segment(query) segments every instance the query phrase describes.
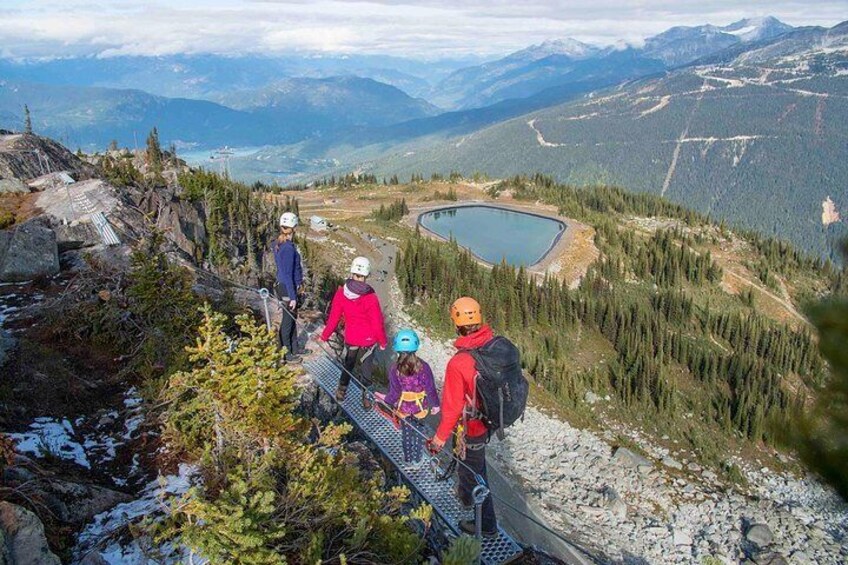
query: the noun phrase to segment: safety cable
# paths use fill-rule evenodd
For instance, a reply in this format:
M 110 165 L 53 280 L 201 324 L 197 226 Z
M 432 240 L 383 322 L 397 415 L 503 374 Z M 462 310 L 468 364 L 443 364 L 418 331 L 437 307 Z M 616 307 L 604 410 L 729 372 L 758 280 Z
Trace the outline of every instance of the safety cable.
M 573 543 L 558 532 L 536 518 L 528 514 L 498 495 L 489 488 L 485 480 L 462 460 L 449 450 L 444 450 L 451 461 L 450 466 L 461 465 L 473 474 L 476 484 L 486 487 L 490 496 L 498 502 L 542 529 L 566 545 L 574 547 Z M 379 401 L 373 392 L 359 379 L 350 371 L 346 369 L 336 353 L 322 339 L 314 339 L 317 344 L 335 365 L 350 376 L 372 401 Z M 262 295 L 261 291 L 266 289 L 259 289 L 242 284 L 202 268 L 186 264 L 184 266 L 197 274 L 207 275 L 229 285 Z M 308 336 L 315 334 L 307 330 L 276 296 L 268 292 L 268 297 L 273 296 L 279 308 L 292 319 L 297 329 Z M 405 425 L 424 440 L 427 443 L 431 438 L 419 429 L 406 422 L 404 418 L 399 418 L 401 425 Z M 439 461 L 436 454 L 432 454 L 431 464 L 436 474 Z M 125 230 L 117 228 L 127 236 L 136 241 L 140 241 L 138 237 L 133 236 Z M 448 477 L 450 473 L 445 473 L 444 478 Z

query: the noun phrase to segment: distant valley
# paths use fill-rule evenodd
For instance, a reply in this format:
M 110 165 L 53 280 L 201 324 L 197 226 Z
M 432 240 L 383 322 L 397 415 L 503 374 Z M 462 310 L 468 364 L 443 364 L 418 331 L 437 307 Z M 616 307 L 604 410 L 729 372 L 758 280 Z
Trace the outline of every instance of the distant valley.
M 824 256 L 834 256 L 835 243 L 846 230 L 848 171 L 846 148 L 848 77 L 846 23 L 832 28 L 794 28 L 773 18 L 756 18 L 721 26 L 674 27 L 639 44 L 599 47 L 568 39 L 547 41 L 485 63 L 472 58 L 428 62 L 376 56 L 332 57 L 235 57 L 203 56 L 90 58 L 27 62 L 0 60 L 0 128 L 23 129 L 23 105 L 30 107 L 34 130 L 89 151 L 105 148 L 112 140 L 131 147 L 157 126 L 162 142 L 197 157 L 221 145 L 238 148 L 228 167 L 236 178 L 282 183 L 299 182 L 356 171 L 388 176 L 458 172 L 504 176 L 536 170 L 573 184 L 612 183 L 634 190 L 658 193 L 734 224 L 792 238 L 797 245 Z

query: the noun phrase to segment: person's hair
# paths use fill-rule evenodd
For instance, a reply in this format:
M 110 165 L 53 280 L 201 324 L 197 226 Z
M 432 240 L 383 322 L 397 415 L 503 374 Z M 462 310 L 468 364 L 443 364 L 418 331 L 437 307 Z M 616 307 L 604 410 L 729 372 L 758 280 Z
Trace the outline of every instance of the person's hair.
M 358 281 L 363 281 L 367 280 L 367 277 L 363 275 L 352 273 L 351 272 L 350 277 L 351 278 Z
M 278 243 L 285 243 L 283 242 L 293 239 L 294 229 L 295 228 L 282 226 L 280 228 L 280 233 L 278 237 Z
M 456 331 L 462 336 L 466 336 L 476 332 L 482 328 L 481 324 L 470 324 L 472 325 L 458 326 Z
M 419 373 L 422 367 L 422 360 L 413 352 L 398 353 L 397 368 L 398 373 L 403 376 L 410 376 Z

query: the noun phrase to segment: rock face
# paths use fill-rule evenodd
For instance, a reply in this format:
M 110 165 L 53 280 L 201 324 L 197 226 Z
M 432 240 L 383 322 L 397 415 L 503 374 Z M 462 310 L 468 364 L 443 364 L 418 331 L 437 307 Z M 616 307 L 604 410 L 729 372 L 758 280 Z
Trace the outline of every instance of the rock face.
M 0 328 L 0 370 L 9 362 L 17 347 L 17 340 L 7 331 Z
M 178 199 L 171 189 L 159 188 L 145 193 L 138 199 L 137 205 L 139 209 L 158 215 L 157 228 L 168 234 L 168 239 L 174 242 L 179 249 L 191 258 L 196 260 L 202 257 L 202 251 L 207 246 L 208 240 L 205 225 L 205 213 L 200 205 Z
M 83 161 L 56 141 L 32 134 L 11 134 L 3 131 L 0 135 L 0 179 L 17 179 L 23 181 L 27 181 L 45 174 L 51 171 L 67 171 L 76 181 L 92 178 L 95 174 L 95 167 Z
M 36 218 L 10 229 L 0 232 L 0 282 L 12 282 L 23 281 L 46 276 L 52 276 L 58 273 L 60 268 L 56 235 L 43 218 Z
M 0 563 L 11 565 L 60 565 L 60 559 L 50 551 L 45 535 L 43 524 L 33 513 L 19 506 L 6 502 L 0 502 L 0 538 L 3 542 L 0 552 Z

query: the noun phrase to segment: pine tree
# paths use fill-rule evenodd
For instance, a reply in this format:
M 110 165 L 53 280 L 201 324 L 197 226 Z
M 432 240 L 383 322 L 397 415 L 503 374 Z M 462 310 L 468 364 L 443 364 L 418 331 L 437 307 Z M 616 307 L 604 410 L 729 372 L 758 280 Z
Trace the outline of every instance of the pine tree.
M 146 161 L 153 171 L 161 171 L 163 154 L 160 144 L 158 131 L 156 127 L 154 127 L 148 136 L 146 144 Z
M 30 110 L 26 104 L 24 106 L 24 132 L 27 134 L 33 134 L 33 130 Z

